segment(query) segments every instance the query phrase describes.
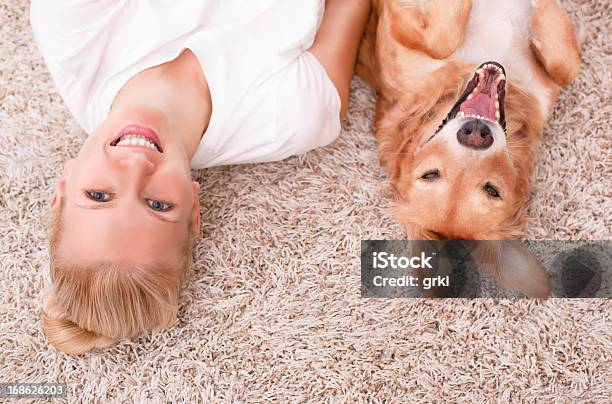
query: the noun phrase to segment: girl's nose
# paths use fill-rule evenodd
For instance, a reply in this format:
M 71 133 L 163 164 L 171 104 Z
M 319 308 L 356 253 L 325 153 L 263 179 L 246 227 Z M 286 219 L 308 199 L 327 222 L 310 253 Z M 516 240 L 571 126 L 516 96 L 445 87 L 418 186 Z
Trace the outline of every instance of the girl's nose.
M 123 168 L 128 169 L 131 173 L 139 175 L 147 175 L 153 172 L 155 168 L 154 164 L 150 161 L 144 153 L 134 152 L 118 161 Z

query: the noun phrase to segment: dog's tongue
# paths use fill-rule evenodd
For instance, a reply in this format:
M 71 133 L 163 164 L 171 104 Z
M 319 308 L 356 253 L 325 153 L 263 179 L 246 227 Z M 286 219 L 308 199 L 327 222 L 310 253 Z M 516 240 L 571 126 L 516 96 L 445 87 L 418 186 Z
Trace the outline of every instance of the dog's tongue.
M 479 115 L 492 121 L 496 121 L 496 112 L 495 99 L 489 95 L 478 91 L 470 99 L 463 102 L 460 107 L 460 111 L 463 112 L 467 116 Z

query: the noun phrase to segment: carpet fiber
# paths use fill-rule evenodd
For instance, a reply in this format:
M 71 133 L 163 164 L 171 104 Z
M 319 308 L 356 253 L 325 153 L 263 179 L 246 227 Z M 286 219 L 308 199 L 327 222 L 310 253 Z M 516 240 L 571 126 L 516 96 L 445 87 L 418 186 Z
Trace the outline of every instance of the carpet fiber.
M 177 324 L 172 328 L 78 357 L 63 355 L 48 344 L 42 332 L 39 315 L 48 259 L 43 218 L 63 162 L 76 155 L 86 136 L 64 105 L 35 46 L 28 22 L 27 0 L 0 0 L 0 323 L 0 382 L 67 382 L 70 391 L 68 400 L 88 402 L 205 401 L 321 401 L 385 400 L 401 402 L 610 402 L 612 344 L 609 300 L 555 300 L 501 299 L 454 300 L 360 299 L 359 270 L 360 239 L 403 239 L 402 229 L 389 215 L 384 172 L 377 164 L 371 126 L 375 94 L 360 79 L 354 79 L 349 113 L 340 138 L 328 147 L 276 163 L 222 167 L 193 172 L 202 187 L 202 236 L 197 245 Z M 582 72 L 576 81 L 563 91 L 543 136 L 543 145 L 530 201 L 528 237 L 538 239 L 609 239 L 611 234 L 612 184 L 610 78 L 612 61 L 609 28 L 612 24 L 610 1 L 573 1 L 565 3 L 574 15 L 582 14 L 586 29 Z

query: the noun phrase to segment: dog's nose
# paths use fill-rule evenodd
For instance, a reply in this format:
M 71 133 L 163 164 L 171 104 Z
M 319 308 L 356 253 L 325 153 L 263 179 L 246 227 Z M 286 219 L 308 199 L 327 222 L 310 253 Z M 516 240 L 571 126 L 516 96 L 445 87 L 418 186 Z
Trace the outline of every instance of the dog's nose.
M 474 118 L 464 123 L 457 133 L 457 137 L 460 144 L 475 149 L 486 149 L 490 147 L 494 141 L 491 130 L 487 124 L 481 120 Z

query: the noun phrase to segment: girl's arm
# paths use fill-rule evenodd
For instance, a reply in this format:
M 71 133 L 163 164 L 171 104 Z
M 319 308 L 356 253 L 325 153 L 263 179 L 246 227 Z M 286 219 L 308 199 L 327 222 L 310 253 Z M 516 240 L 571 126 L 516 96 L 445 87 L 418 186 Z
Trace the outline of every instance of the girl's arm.
M 346 112 L 348 103 L 349 89 L 353 74 L 353 70 L 360 41 L 368 19 L 371 6 L 371 0 L 327 0 L 323 20 L 312 46 L 309 50 L 320 62 L 326 71 L 339 93 L 342 103 L 340 116 L 341 120 Z

